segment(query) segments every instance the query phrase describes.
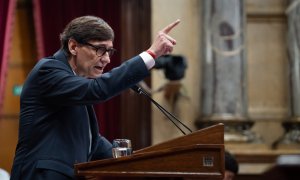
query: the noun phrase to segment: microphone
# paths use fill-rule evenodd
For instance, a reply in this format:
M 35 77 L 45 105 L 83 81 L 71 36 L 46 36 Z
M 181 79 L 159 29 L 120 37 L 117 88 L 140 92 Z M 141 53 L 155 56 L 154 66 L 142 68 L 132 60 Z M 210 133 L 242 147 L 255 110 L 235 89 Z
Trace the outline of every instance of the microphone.
M 186 135 L 185 131 L 178 126 L 175 121 L 177 121 L 179 123 L 184 127 L 191 133 L 192 133 L 192 130 L 189 128 L 177 118 L 172 114 L 169 112 L 154 100 L 151 97 L 146 91 L 137 85 L 135 85 L 131 87 L 132 90 L 139 94 L 142 94 L 146 96 L 150 101 L 156 105 L 156 106 L 168 119 L 169 120 L 185 135 Z

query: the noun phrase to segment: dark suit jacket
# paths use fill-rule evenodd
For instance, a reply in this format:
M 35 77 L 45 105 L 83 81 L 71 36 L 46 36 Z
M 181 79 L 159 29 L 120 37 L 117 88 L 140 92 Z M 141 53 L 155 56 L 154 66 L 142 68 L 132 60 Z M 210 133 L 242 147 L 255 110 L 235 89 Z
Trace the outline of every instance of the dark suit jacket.
M 64 51 L 60 49 L 53 57 L 45 58 L 39 61 L 28 76 L 22 90 L 21 99 L 21 107 L 19 129 L 19 138 L 12 170 L 11 179 L 34 179 L 37 172 L 41 169 L 47 169 L 56 171 L 72 178 L 74 177 L 74 172 L 73 165 L 76 163 L 85 162 L 92 160 L 107 158 L 111 158 L 111 143 L 99 134 L 96 117 L 92 105 L 108 99 L 137 83 L 150 74 L 140 56 L 137 56 L 127 61 L 118 67 L 96 79 L 89 79 L 82 77 L 76 76 L 69 65 Z M 89 127 L 91 127 L 92 139 L 91 150 L 89 153 L 90 142 Z

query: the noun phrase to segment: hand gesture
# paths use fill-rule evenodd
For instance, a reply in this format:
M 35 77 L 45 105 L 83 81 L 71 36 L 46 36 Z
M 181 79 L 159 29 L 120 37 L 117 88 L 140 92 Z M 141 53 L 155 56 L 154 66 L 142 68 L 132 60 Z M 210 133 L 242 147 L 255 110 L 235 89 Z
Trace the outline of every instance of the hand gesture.
M 173 28 L 179 24 L 180 20 L 179 19 L 170 24 L 160 31 L 158 33 L 153 43 L 149 49 L 148 50 L 155 54 L 156 57 L 159 57 L 163 55 L 171 53 L 173 50 L 174 45 L 176 45 L 176 40 L 174 39 L 170 36 L 168 34 Z

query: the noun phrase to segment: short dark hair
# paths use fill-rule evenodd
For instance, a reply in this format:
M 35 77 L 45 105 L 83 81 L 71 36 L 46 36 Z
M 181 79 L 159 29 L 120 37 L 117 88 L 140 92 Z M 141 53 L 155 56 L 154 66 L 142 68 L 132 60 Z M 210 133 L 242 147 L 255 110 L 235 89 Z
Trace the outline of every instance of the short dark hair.
M 227 151 L 225 151 L 225 170 L 228 170 L 236 174 L 238 173 L 239 168 L 238 163 L 234 156 L 230 153 Z
M 61 48 L 65 50 L 69 55 L 70 53 L 68 49 L 68 42 L 71 38 L 75 40 L 79 43 L 85 43 L 91 40 L 100 40 L 98 41 L 114 40 L 114 32 L 112 28 L 102 19 L 98 17 L 94 16 L 82 16 L 72 20 L 65 28 L 63 32 L 60 34 Z

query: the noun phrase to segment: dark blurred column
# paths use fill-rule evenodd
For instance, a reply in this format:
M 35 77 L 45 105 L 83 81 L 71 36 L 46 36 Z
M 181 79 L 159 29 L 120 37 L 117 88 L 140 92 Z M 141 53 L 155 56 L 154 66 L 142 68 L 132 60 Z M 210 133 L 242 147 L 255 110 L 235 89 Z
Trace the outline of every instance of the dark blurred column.
M 126 60 L 140 53 L 150 47 L 151 43 L 151 1 L 149 0 L 139 1 L 141 0 L 127 0 L 125 1 L 121 1 L 121 41 L 120 41 L 122 49 L 121 50 L 121 59 Z M 131 90 L 127 90 L 122 93 L 121 97 L 121 101 L 120 124 L 117 124 L 121 127 L 121 137 L 131 139 L 133 150 L 137 150 L 151 145 L 151 104 L 149 100 L 144 97 L 139 95 Z M 151 85 L 150 78 L 146 78 L 144 81 Z
M 279 144 L 275 144 L 277 148 L 288 148 L 293 147 L 300 148 L 300 0 L 289 0 L 289 5 L 286 11 L 287 16 L 288 20 L 288 32 L 287 36 L 288 44 L 288 50 L 290 66 L 289 65 L 290 71 L 290 91 L 291 97 L 290 95 L 291 109 L 291 118 L 283 122 L 283 126 L 285 129 L 285 133 L 281 139 L 279 140 Z
M 247 73 L 245 39 L 245 26 L 246 22 L 245 13 L 245 6 L 243 0 L 229 0 L 225 1 L 215 0 L 203 0 L 202 3 L 203 20 L 202 24 L 203 30 L 202 41 L 202 73 L 201 116 L 197 123 L 199 128 L 204 124 L 208 124 L 220 122 L 225 124 L 225 141 L 252 142 L 257 141 L 257 137 L 249 130 L 254 122 L 248 120 L 247 113 L 247 86 L 246 77 Z

